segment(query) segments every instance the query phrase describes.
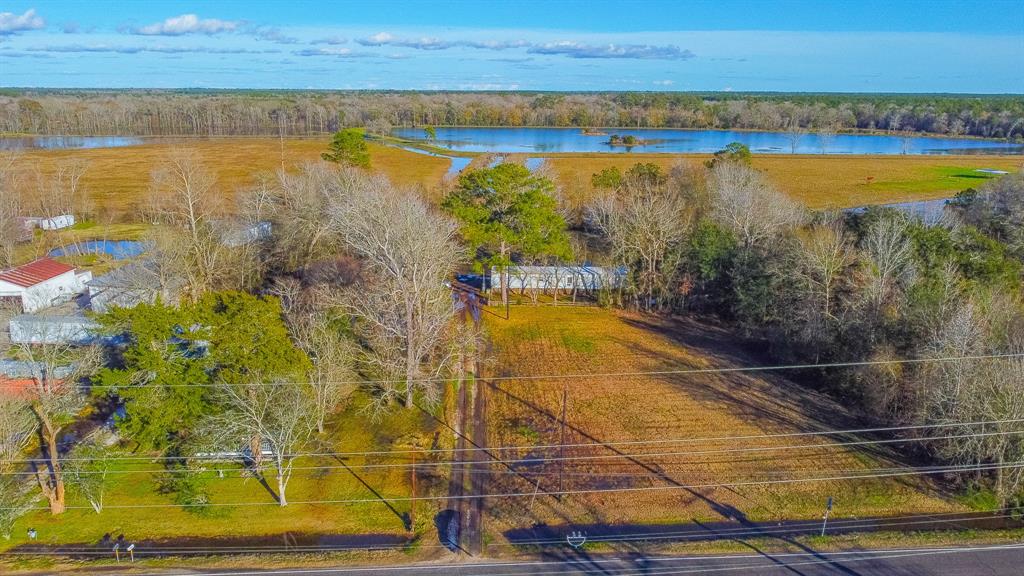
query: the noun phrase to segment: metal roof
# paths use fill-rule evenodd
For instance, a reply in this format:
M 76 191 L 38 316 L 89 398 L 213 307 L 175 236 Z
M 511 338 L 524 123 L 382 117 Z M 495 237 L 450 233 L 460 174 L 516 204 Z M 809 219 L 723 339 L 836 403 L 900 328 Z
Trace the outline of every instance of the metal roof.
M 43 258 L 32 262 L 0 273 L 0 280 L 25 288 L 31 287 L 66 273 L 75 271 L 75 267 L 57 262 L 49 258 Z

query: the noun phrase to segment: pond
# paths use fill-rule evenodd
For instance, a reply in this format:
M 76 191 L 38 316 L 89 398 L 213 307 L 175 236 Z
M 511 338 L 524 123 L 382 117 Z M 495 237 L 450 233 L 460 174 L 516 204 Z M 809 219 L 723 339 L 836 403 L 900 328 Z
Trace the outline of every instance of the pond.
M 127 240 L 93 240 L 70 245 L 52 250 L 47 254 L 51 257 L 88 254 L 106 254 L 117 260 L 129 259 L 141 255 L 146 249 L 146 245 L 142 242 Z
M 744 131 L 660 129 L 607 129 L 600 133 L 585 133 L 577 128 L 451 128 L 436 128 L 436 138 L 429 142 L 434 145 L 462 152 L 503 153 L 563 153 L 584 152 L 627 153 L 714 153 L 732 142 L 743 142 L 755 153 L 785 154 L 793 150 L 791 139 L 787 133 Z M 797 141 L 795 151 L 801 154 L 872 154 L 886 155 L 913 154 L 1024 154 L 1024 145 L 1002 141 L 960 138 L 841 134 L 824 140 L 816 134 L 806 134 Z M 392 131 L 395 136 L 406 139 L 424 141 L 421 128 L 399 128 Z M 632 136 L 640 143 L 630 146 L 609 144 L 612 135 Z
M 62 149 L 74 149 L 120 147 L 142 144 L 144 140 L 138 137 L 116 136 L 27 136 L 23 137 L 0 137 L 0 150 Z

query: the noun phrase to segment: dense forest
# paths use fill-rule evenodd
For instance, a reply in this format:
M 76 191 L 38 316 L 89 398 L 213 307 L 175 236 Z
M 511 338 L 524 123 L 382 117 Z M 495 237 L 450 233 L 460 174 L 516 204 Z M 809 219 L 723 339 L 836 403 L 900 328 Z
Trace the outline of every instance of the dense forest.
M 733 93 L 650 93 L 404 92 L 278 91 L 126 91 L 24 90 L 10 89 L 0 92 L 0 133 L 95 135 L 184 135 L 207 136 L 250 135 L 313 135 L 333 132 L 342 127 L 365 126 L 380 134 L 395 126 L 445 125 L 452 126 L 518 126 L 791 130 L 810 131 L 879 131 L 1024 140 L 1024 99 L 1014 96 Z

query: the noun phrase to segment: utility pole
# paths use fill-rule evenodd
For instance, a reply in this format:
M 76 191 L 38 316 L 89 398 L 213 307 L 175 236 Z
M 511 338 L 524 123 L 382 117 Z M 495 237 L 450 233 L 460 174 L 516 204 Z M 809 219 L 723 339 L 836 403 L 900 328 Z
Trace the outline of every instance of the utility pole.
M 411 481 L 411 491 L 410 510 L 408 531 L 413 533 L 415 524 L 415 515 L 417 492 L 417 472 L 416 454 L 415 450 L 412 454 Z
M 564 454 L 566 438 L 566 421 L 567 399 L 567 384 L 563 382 L 563 388 L 561 414 L 561 426 L 559 446 L 559 478 L 558 499 L 561 500 L 562 492 L 564 492 L 564 471 L 565 461 Z

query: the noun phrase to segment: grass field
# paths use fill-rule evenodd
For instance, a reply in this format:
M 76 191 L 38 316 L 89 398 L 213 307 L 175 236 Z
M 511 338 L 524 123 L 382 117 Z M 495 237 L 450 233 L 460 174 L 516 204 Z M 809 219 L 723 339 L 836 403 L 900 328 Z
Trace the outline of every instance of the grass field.
M 947 197 L 962 189 L 980 184 L 989 176 L 973 171 L 979 168 L 1013 170 L 1021 168 L 1024 158 L 1009 156 L 876 156 L 754 155 L 753 166 L 765 171 L 780 189 L 814 210 Z M 123 221 L 135 215 L 150 183 L 151 173 L 175 146 L 195 149 L 217 176 L 217 190 L 229 200 L 254 183 L 257 174 L 270 172 L 285 167 L 317 159 L 328 143 L 326 139 L 286 139 L 283 144 L 274 138 L 224 138 L 148 144 L 124 147 L 71 150 L 36 150 L 23 154 L 27 162 L 38 161 L 44 175 L 61 159 L 80 158 L 89 162 L 83 183 L 95 203 L 99 221 Z M 614 165 L 624 170 L 637 162 L 653 162 L 667 168 L 679 161 L 703 162 L 708 156 L 594 154 L 552 155 L 547 162 L 570 203 L 578 208 L 592 197 L 591 175 Z M 450 160 L 370 142 L 372 169 L 381 171 L 399 185 L 421 187 L 429 192 L 436 192 L 450 165 Z M 471 164 L 474 168 L 486 163 L 490 155 L 479 155 Z M 522 162 L 526 156 L 513 154 L 510 160 Z
M 530 480 L 506 472 L 491 478 L 488 492 L 532 492 L 540 482 L 539 494 L 531 506 L 526 499 L 488 503 L 496 532 L 539 522 L 549 524 L 711 522 L 737 518 L 759 521 L 819 518 L 827 497 L 835 497 L 835 517 L 863 517 L 964 510 L 961 504 L 939 497 L 921 478 L 873 479 L 684 489 L 679 487 L 749 481 L 865 474 L 872 469 L 902 466 L 891 453 L 841 447 L 793 449 L 789 446 L 835 442 L 835 438 L 817 436 L 729 441 L 674 442 L 670 440 L 815 431 L 856 426 L 842 406 L 774 375 L 736 374 L 654 375 L 496 382 L 488 393 L 491 446 L 542 446 L 562 443 L 561 417 L 563 388 L 567 396 L 565 444 L 597 444 L 563 451 L 536 448 L 502 452 L 507 457 L 585 457 L 594 459 L 566 461 L 562 472 L 557 462 L 537 463 L 517 470 Z M 487 319 L 495 349 L 494 375 L 594 374 L 749 365 L 757 362 L 732 343 L 732 335 L 696 322 L 685 324 L 587 307 L 516 307 L 512 309 L 511 320 Z M 561 501 L 543 494 L 561 487 L 565 490 L 659 488 L 652 491 L 613 492 L 565 496 Z M 656 444 L 614 445 L 608 444 L 653 439 Z M 753 452 L 728 452 L 738 447 L 760 449 Z M 726 453 L 694 454 L 707 449 Z
M 69 545 L 98 542 L 104 534 L 124 534 L 127 539 L 172 542 L 194 537 L 238 538 L 276 536 L 278 544 L 285 533 L 316 535 L 376 534 L 407 536 L 401 515 L 409 512 L 409 501 L 386 504 L 379 498 L 408 498 L 410 494 L 410 474 L 405 467 L 362 468 L 363 464 L 405 463 L 404 457 L 372 456 L 307 457 L 298 459 L 288 491 L 289 506 L 281 508 L 257 479 L 244 475 L 234 463 L 211 464 L 203 475 L 212 505 L 199 513 L 174 505 L 172 496 L 157 492 L 160 461 L 139 460 L 118 463 L 113 469 L 136 472 L 112 474 L 116 481 L 104 499 L 108 507 L 98 514 L 89 509 L 72 509 L 55 518 L 44 509 L 27 515 L 15 523 L 12 540 L 0 540 L 0 551 L 25 543 L 28 526 L 38 530 L 37 544 Z M 325 444 L 309 452 L 399 450 L 405 442 L 431 438 L 432 420 L 422 413 L 400 410 L 371 426 L 362 410 L 366 399 L 356 399 L 331 424 Z M 417 504 L 416 529 L 420 534 L 432 530 L 433 507 L 429 501 Z M 300 504 L 304 501 L 340 500 L 369 498 L 375 502 L 351 504 Z M 443 482 L 424 473 L 420 478 L 420 490 L 427 492 Z M 68 506 L 89 506 L 71 490 Z M 217 507 L 226 503 L 249 503 L 253 506 Z M 268 470 L 266 480 L 276 490 L 274 475 Z M 225 469 L 225 477 L 219 478 L 215 468 Z M 142 506 L 138 508 L 119 508 L 115 506 Z M 317 469 L 301 469 L 305 467 L 328 467 Z
M 252 186 L 258 174 L 273 172 L 282 166 L 282 148 L 280 140 L 268 138 L 225 138 L 221 139 L 200 139 L 175 143 L 153 143 L 127 147 L 63 150 L 36 150 L 25 153 L 22 158 L 28 163 L 38 161 L 42 172 L 46 174 L 61 160 L 72 158 L 84 159 L 89 165 L 82 182 L 96 205 L 97 218 L 104 221 L 108 219 L 121 220 L 134 215 L 149 186 L 152 173 L 174 148 L 193 148 L 217 177 L 217 190 L 231 201 L 239 191 Z M 441 181 L 450 164 L 450 160 L 407 151 L 398 148 L 370 143 L 371 169 L 382 171 L 398 185 L 433 188 Z M 328 139 L 286 139 L 283 144 L 283 164 L 290 168 L 305 161 L 318 160 L 328 143 Z
M 1020 156 L 873 156 L 755 155 L 752 161 L 754 167 L 764 171 L 779 189 L 812 209 L 842 208 L 948 197 L 965 188 L 978 186 L 991 176 L 974 170 L 984 168 L 1012 171 L 1022 169 L 1024 161 Z M 689 157 L 593 154 L 577 156 L 554 156 L 547 161 L 570 202 L 577 206 L 588 201 L 592 195 L 591 176 L 605 168 L 616 166 L 624 170 L 638 162 L 652 162 L 667 169 L 680 160 L 703 162 L 708 156 L 693 156 Z

